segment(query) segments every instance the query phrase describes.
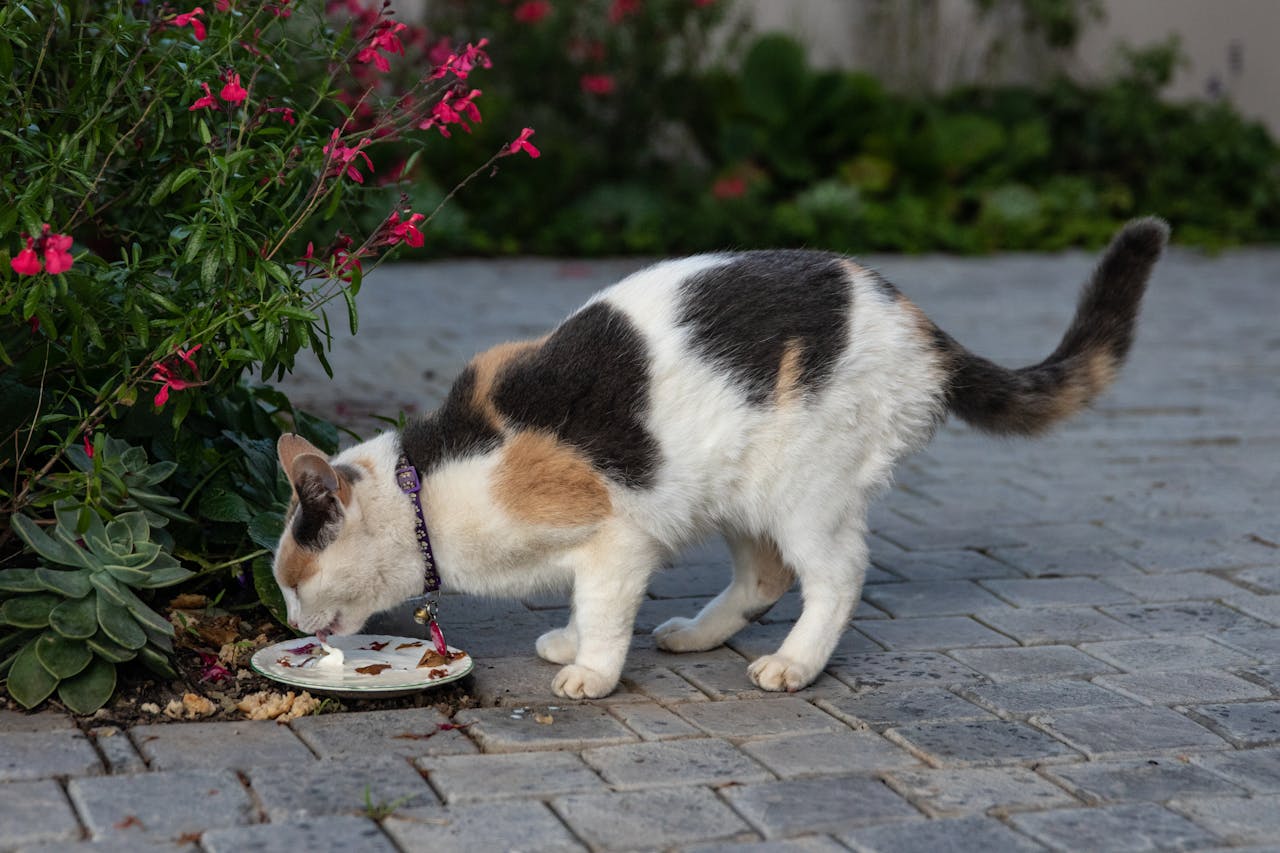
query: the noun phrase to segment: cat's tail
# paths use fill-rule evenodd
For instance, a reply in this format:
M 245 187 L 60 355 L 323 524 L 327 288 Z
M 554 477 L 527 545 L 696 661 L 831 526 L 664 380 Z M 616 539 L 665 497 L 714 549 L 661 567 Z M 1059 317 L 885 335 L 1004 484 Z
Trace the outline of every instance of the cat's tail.
M 939 333 L 940 344 L 947 354 L 950 368 L 947 402 L 949 410 L 973 427 L 1001 435 L 1036 435 L 1086 407 L 1113 382 L 1133 342 L 1138 311 L 1151 271 L 1168 241 L 1169 227 L 1164 221 L 1153 217 L 1130 221 L 1113 239 L 1081 293 L 1073 321 L 1055 351 L 1038 365 L 1009 370 L 972 353 L 945 333 Z

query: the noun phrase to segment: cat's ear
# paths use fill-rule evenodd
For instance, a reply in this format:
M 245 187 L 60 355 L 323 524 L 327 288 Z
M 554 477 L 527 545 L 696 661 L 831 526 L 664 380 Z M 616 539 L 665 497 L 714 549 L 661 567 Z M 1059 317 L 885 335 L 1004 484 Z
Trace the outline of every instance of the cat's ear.
M 322 451 L 301 436 L 295 433 L 284 433 L 279 439 L 277 445 L 278 455 L 282 470 L 292 480 L 291 472 L 295 459 L 302 454 L 314 454 L 324 460 L 325 455 Z
M 352 483 L 338 471 L 333 468 L 325 458 L 317 453 L 301 453 L 294 457 L 287 473 L 288 478 L 304 507 L 307 503 L 334 497 L 345 507 L 350 506 L 352 499 Z

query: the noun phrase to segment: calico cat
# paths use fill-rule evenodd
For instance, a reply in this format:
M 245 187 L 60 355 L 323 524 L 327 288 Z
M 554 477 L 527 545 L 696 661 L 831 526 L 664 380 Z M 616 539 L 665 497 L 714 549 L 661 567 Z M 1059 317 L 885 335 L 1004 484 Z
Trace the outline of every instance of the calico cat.
M 869 501 L 888 485 L 893 462 L 925 444 L 949 412 L 981 430 L 1006 435 L 1036 435 L 1084 408 L 1112 382 L 1131 345 L 1141 296 L 1169 235 L 1165 222 L 1147 218 L 1129 223 L 1111 243 L 1081 295 L 1074 319 L 1054 353 L 1037 365 L 1013 371 L 972 354 L 935 325 L 893 286 L 850 258 L 816 251 L 768 251 L 706 255 L 658 263 L 601 292 L 544 338 L 500 345 L 474 357 L 436 412 L 329 458 L 295 434 L 280 439 L 279 460 L 295 491 L 274 564 L 293 625 L 322 636 L 357 632 L 368 617 L 420 593 L 424 571 L 412 500 L 397 485 L 396 469 L 402 453 L 419 472 L 425 520 L 443 586 L 480 595 L 525 596 L 549 590 L 573 590 L 570 623 L 537 639 L 537 654 L 562 666 L 551 687 L 570 698 L 602 697 L 616 688 L 648 578 L 674 551 L 714 531 L 725 535 L 733 557 L 733 581 L 693 618 L 672 618 L 654 630 L 658 647 L 677 653 L 712 649 L 767 610 L 799 579 L 804 610 L 778 651 L 749 664 L 751 681 L 766 690 L 798 690 L 813 681 L 826 664 L 859 599 L 868 560 L 865 517 Z

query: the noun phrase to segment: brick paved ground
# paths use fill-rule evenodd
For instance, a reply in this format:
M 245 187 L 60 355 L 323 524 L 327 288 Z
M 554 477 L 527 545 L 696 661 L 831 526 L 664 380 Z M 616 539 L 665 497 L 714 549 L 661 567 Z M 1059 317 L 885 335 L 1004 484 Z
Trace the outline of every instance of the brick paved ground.
M 873 568 L 863 605 L 826 674 L 810 689 L 791 696 L 761 695 L 744 677 L 748 659 L 774 647 L 799 609 L 793 595 L 722 650 L 689 656 L 666 655 L 638 633 L 623 687 L 608 700 L 569 706 L 548 694 L 554 667 L 532 658 L 533 637 L 564 619 L 563 601 L 488 603 L 452 598 L 445 607 L 452 638 L 477 655 L 474 691 L 490 706 L 457 715 L 469 729 L 417 740 L 443 719 L 433 710 L 410 710 L 309 718 L 295 722 L 148 726 L 87 738 L 59 715 L 0 716 L 0 850 L 404 851 L 598 849 L 732 850 L 767 840 L 772 850 L 821 851 L 1275 849 L 1280 832 L 1280 557 L 1276 494 L 1280 481 L 1280 332 L 1276 324 L 1280 252 L 1252 250 L 1209 259 L 1177 251 L 1159 267 L 1131 366 L 1099 409 L 1040 443 L 999 442 L 948 426 L 929 451 L 900 468 L 898 488 L 874 511 Z M 491 342 L 539 332 L 631 263 L 463 262 L 383 270 L 365 282 L 361 338 L 337 344 L 335 384 L 307 370 L 292 379 L 290 392 L 334 418 L 356 424 L 367 410 L 432 405 L 467 355 Z M 885 258 L 875 263 L 948 330 L 983 354 L 1016 364 L 1041 358 L 1064 328 L 1089 257 L 1073 254 L 972 260 Z M 712 542 L 657 578 L 637 630 L 695 609 L 728 578 L 724 549 Z

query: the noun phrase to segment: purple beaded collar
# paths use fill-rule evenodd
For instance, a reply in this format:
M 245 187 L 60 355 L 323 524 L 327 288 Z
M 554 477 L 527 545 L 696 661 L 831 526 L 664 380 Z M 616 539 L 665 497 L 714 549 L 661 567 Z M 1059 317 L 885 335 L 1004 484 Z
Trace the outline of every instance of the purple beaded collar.
M 398 487 L 411 498 L 415 513 L 415 534 L 424 564 L 424 581 L 421 597 L 426 601 L 414 611 L 415 620 L 428 626 L 437 651 L 443 656 L 449 653 L 437 621 L 437 603 L 435 595 L 441 584 L 423 512 L 420 496 L 422 486 L 417 468 L 410 462 L 406 454 L 402 453 L 397 461 L 396 480 Z

